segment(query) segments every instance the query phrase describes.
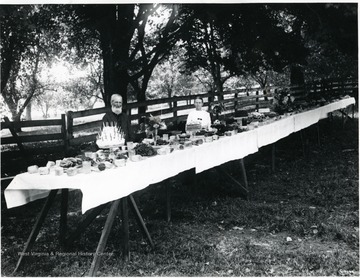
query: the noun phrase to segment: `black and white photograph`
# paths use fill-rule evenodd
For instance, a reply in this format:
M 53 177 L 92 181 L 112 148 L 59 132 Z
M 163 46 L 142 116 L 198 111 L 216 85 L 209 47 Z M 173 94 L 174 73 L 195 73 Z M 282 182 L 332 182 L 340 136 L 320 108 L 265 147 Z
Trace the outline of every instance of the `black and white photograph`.
M 308 1 L 179 1 L 167 2 L 103 0 L 73 1 L 51 0 L 34 1 L 4 0 L 0 2 L 1 128 L 1 276 L 10 277 L 256 277 L 359 276 L 359 215 L 358 34 L 358 2 Z

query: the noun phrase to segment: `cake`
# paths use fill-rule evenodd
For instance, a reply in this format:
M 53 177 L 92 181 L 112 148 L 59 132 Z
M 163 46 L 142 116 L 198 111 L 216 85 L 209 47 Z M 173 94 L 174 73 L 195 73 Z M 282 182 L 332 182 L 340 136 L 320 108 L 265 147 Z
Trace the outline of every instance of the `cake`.
M 125 144 L 125 137 L 123 131 L 115 125 L 112 125 L 108 126 L 103 126 L 101 133 L 98 136 L 96 142 L 99 148 L 108 148 L 121 146 Z
M 189 123 L 191 124 L 187 124 L 186 127 L 186 131 L 191 132 L 195 132 L 201 130 L 201 124 L 193 123 Z

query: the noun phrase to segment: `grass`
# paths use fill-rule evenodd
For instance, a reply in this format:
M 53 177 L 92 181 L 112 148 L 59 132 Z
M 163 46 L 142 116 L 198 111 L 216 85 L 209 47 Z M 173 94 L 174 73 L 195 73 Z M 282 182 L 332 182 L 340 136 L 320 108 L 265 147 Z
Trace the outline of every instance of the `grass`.
M 165 220 L 164 184 L 156 184 L 134 195 L 156 246 L 151 249 L 140 232 L 135 220 L 130 213 L 130 261 L 121 260 L 120 218 L 116 220 L 97 275 L 102 276 L 359 276 L 359 261 L 358 120 L 347 122 L 343 129 L 340 118 L 336 117 L 332 122 L 326 120 L 321 122 L 321 146 L 316 145 L 316 129 L 311 127 L 305 131 L 304 137 L 309 138 L 305 156 L 302 151 L 299 134 L 294 134 L 276 144 L 277 162 L 275 174 L 270 171 L 270 148 L 266 147 L 245 160 L 251 193 L 250 200 L 244 200 L 234 184 L 223 180 L 214 168 L 199 175 L 195 184 L 191 170 L 169 180 L 172 190 L 172 220 L 169 224 Z M 105 210 L 90 226 L 73 246 L 62 255 L 52 256 L 30 256 L 18 276 L 86 276 L 93 258 L 84 252 L 94 253 L 105 219 Z M 29 233 L 42 203 L 41 200 L 7 211 L 2 200 L 2 275 L 10 276 Z M 50 213 L 33 248 L 33 252 L 61 252 L 57 241 L 59 218 L 59 199 Z M 70 195 L 69 226 L 72 230 L 81 218 L 79 202 L 81 194 L 73 191 Z M 234 177 L 240 179 L 237 162 L 224 165 Z

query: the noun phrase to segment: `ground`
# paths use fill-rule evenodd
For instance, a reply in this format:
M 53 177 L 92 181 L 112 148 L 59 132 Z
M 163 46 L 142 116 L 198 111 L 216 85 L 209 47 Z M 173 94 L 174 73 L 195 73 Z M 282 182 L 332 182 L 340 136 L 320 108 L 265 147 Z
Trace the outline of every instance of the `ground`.
M 358 119 L 342 124 L 341 117 L 320 121 L 320 145 L 318 145 L 315 126 L 309 128 L 302 133 L 304 149 L 298 132 L 276 143 L 276 172 L 271 173 L 269 147 L 262 148 L 258 153 L 244 158 L 251 192 L 247 201 L 232 182 L 223 180 L 216 169 L 212 169 L 197 176 L 196 183 L 192 171 L 185 172 L 170 180 L 172 191 L 172 220 L 168 223 L 165 219 L 165 201 L 164 184 L 156 184 L 134 195 L 156 247 L 152 250 L 142 235 L 132 214 L 130 214 L 130 261 L 122 261 L 121 256 L 120 218 L 116 221 L 97 275 L 102 276 L 359 276 L 359 232 Z M 33 248 L 33 256 L 28 257 L 23 267 L 15 276 L 86 276 L 104 223 L 107 209 L 89 226 L 84 234 L 68 250 L 62 251 L 57 240 L 59 220 L 59 199 L 49 214 Z M 17 260 L 43 202 L 39 200 L 22 207 L 7 210 L 2 196 L 1 238 L 2 242 L 1 257 L 2 275 L 11 276 Z M 80 192 L 71 192 L 70 197 L 69 226 L 72 230 L 82 217 L 79 206 Z M 224 167 L 240 180 L 237 162 L 229 162 Z M 52 255 L 42 256 L 45 252 Z

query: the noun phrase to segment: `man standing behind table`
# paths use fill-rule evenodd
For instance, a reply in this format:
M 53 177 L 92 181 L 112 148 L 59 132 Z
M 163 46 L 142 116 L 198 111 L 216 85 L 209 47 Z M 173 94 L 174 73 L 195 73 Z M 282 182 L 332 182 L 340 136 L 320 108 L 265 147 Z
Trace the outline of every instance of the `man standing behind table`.
M 123 103 L 122 96 L 118 94 L 113 94 L 111 97 L 111 111 L 109 111 L 104 115 L 102 120 L 104 125 L 114 125 L 114 123 L 124 132 L 126 141 L 133 141 L 133 135 L 131 129 L 131 124 L 129 120 L 127 113 L 123 113 L 122 105 Z
M 210 114 L 206 111 L 202 110 L 203 105 L 203 101 L 202 98 L 198 97 L 195 100 L 195 111 L 191 111 L 188 115 L 186 123 L 186 126 L 193 124 L 200 124 L 202 129 L 211 130 L 211 121 Z

